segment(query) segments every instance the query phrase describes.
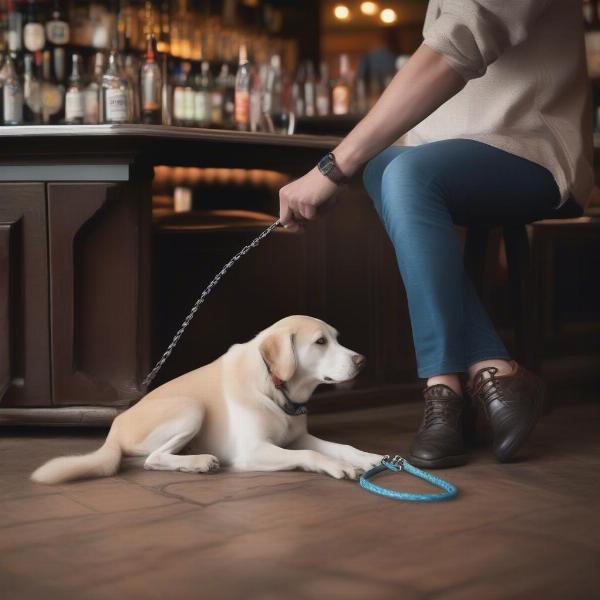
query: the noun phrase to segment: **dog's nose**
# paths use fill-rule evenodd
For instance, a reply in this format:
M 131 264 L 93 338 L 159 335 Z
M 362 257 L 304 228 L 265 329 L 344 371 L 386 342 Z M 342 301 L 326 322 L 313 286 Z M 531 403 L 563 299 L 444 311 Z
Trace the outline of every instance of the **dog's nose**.
M 360 354 L 354 354 L 352 358 L 353 362 L 359 370 L 362 370 L 366 363 L 366 357 Z

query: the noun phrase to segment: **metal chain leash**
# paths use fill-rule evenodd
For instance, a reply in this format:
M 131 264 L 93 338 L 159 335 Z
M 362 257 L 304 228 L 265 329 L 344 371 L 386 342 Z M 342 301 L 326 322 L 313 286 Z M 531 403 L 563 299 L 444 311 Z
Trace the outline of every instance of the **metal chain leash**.
M 162 367 L 169 357 L 201 305 L 228 270 L 242 257 L 247 254 L 250 250 L 257 247 L 263 239 L 269 235 L 272 231 L 280 225 L 280 220 L 277 220 L 258 235 L 254 240 L 244 247 L 234 256 L 223 267 L 204 290 L 184 320 L 164 353 L 156 364 L 143 381 L 143 385 L 147 387 L 154 379 Z

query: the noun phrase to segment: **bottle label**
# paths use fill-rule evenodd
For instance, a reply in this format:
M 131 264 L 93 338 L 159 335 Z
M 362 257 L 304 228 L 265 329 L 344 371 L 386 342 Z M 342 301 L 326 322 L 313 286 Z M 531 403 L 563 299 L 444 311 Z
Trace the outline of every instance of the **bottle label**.
M 195 117 L 195 94 L 192 88 L 186 88 L 184 91 L 184 119 L 188 121 L 193 121 Z
M 45 33 L 43 25 L 40 23 L 27 23 L 24 28 L 23 32 L 24 46 L 31 52 L 35 52 L 43 49 L 45 44 Z
M 21 30 L 17 31 L 9 30 L 8 33 L 8 49 L 13 52 L 17 52 L 21 50 L 22 46 L 21 39 Z
M 195 97 L 195 117 L 196 121 L 201 122 L 206 122 L 210 121 L 211 117 L 211 97 L 209 93 L 205 91 L 196 92 Z
M 337 86 L 333 89 L 332 93 L 333 113 L 339 115 L 348 114 L 350 107 L 350 89 L 345 86 Z
M 98 89 L 91 87 L 84 92 L 84 123 L 89 124 L 97 124 L 99 121 L 99 106 Z
M 63 103 L 63 93 L 61 88 L 50 83 L 44 82 L 42 85 L 42 105 L 43 113 L 48 116 L 51 116 L 57 113 L 61 110 Z
M 64 45 L 69 42 L 70 34 L 69 24 L 63 21 L 54 20 L 46 22 L 46 38 L 52 43 L 56 45 Z
M 178 87 L 174 89 L 173 111 L 173 115 L 175 120 L 184 120 L 184 92 L 183 88 Z
M 3 87 L 3 112 L 4 122 L 8 124 L 20 124 L 23 120 L 23 96 L 21 88 L 18 85 L 10 83 L 6 83 Z
M 127 94 L 125 90 L 120 89 L 106 89 L 106 108 L 105 117 L 107 121 L 120 122 L 126 122 L 128 118 L 128 107 Z
M 223 106 L 223 95 L 220 91 L 216 91 L 212 93 L 211 103 L 212 101 L 211 117 L 211 121 L 216 124 L 221 122 L 222 118 Z
M 249 124 L 250 100 L 249 92 L 236 90 L 235 95 L 235 119 L 236 123 L 240 124 L 245 125 Z
M 70 121 L 83 118 L 84 116 L 84 98 L 82 92 L 79 90 L 71 90 L 66 93 L 65 106 L 65 120 Z

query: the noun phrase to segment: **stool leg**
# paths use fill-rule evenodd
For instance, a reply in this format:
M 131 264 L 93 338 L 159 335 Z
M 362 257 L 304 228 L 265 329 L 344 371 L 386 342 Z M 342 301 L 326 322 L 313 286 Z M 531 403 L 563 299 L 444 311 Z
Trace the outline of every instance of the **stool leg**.
M 533 371 L 539 371 L 539 343 L 538 310 L 536 289 L 531 261 L 530 247 L 526 225 L 505 225 L 503 231 L 509 274 L 509 288 L 511 308 L 515 334 L 515 358 L 520 364 Z

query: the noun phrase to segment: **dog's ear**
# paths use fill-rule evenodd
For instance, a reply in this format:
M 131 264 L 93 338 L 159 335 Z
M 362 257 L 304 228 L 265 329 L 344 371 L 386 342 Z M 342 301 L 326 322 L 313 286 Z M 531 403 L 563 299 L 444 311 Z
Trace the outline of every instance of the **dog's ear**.
M 268 366 L 272 374 L 283 382 L 290 380 L 293 376 L 297 368 L 296 357 L 294 351 L 293 334 L 287 329 L 282 329 L 274 332 L 267 336 L 261 343 L 259 347 L 261 355 Z

